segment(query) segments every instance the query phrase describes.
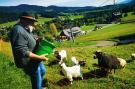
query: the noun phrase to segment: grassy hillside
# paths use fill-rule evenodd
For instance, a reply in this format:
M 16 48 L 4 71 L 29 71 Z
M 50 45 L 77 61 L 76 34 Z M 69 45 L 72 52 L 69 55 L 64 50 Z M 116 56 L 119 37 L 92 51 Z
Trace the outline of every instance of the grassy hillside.
M 124 45 L 111 47 L 95 48 L 58 48 L 59 50 L 62 49 L 67 49 L 68 59 L 72 56 L 74 56 L 79 60 L 86 60 L 87 63 L 85 67 L 81 67 L 84 77 L 84 80 L 77 80 L 73 81 L 73 85 L 69 85 L 69 84 L 66 80 L 65 82 L 65 77 L 60 74 L 60 68 L 58 64 L 53 64 L 51 63 L 55 61 L 55 58 L 53 57 L 50 58 L 48 62 L 45 62 L 46 67 L 47 69 L 47 73 L 45 78 L 47 78 L 49 82 L 49 85 L 50 89 L 91 89 L 134 89 L 135 87 L 135 74 L 134 76 L 135 70 L 135 62 L 131 62 L 127 64 L 127 66 L 123 69 L 118 69 L 115 74 L 113 73 L 108 77 L 101 77 L 97 75 L 94 74 L 97 73 L 93 71 L 98 70 L 97 68 L 92 65 L 95 63 L 97 63 L 97 60 L 93 59 L 93 52 L 96 50 L 101 49 L 102 51 L 116 55 L 119 57 L 126 59 L 127 61 L 131 60 L 130 55 L 134 52 L 135 47 L 135 43 L 133 44 Z M 3 77 L 0 77 L 0 80 L 2 80 L 0 83 L 1 89 L 9 89 L 9 87 L 13 89 L 29 89 L 31 85 L 30 85 L 28 76 L 25 75 L 22 70 L 17 69 L 12 62 L 10 57 L 6 57 L 6 55 L 2 54 L 0 54 L 0 59 L 2 59 L 2 62 L 0 62 L 0 69 L 2 69 L 0 75 Z M 66 63 L 66 64 L 70 66 L 71 64 L 70 60 L 68 60 Z
M 12 60 L 11 62 L 11 58 L 6 56 L 6 55 L 0 52 L 0 60 L 1 58 L 0 67 L 0 81 L 1 79 L 0 84 L 0 89 L 30 89 L 31 87 L 30 80 L 28 76 L 24 74 L 22 70 L 16 68 L 13 62 Z
M 40 24 L 44 24 L 44 22 L 47 22 L 52 20 L 52 18 L 47 18 L 39 17 L 39 19 L 36 19 L 39 21 L 36 23 Z M 11 21 L 13 22 L 9 22 L 1 24 L 0 23 L 0 27 L 5 27 L 6 26 L 7 27 L 12 26 L 18 22 L 16 21 Z
M 0 52 L 11 58 L 13 58 L 11 47 L 10 43 L 8 42 L 4 42 L 0 40 Z
M 128 13 L 128 16 L 127 17 L 123 17 L 122 20 L 123 21 L 125 21 L 135 19 L 135 14 L 134 16 L 133 12 Z
M 38 20 L 38 24 L 44 24 L 44 22 L 47 22 L 52 20 L 52 18 L 46 18 L 40 17 Z
M 49 89 L 135 89 L 135 66 L 135 61 L 131 62 L 131 53 L 135 53 L 135 43 L 124 45 L 115 46 L 109 47 L 90 47 L 87 45 L 92 45 L 97 44 L 90 41 L 93 40 L 111 40 L 118 37 L 123 36 L 125 36 L 131 34 L 135 34 L 135 29 L 134 25 L 135 23 L 131 23 L 129 24 L 118 24 L 110 26 L 110 27 L 99 30 L 89 33 L 86 35 L 77 38 L 76 37 L 74 45 L 71 41 L 69 42 L 65 42 L 61 43 L 57 49 L 58 50 L 65 49 L 67 52 L 68 58 L 68 62 L 67 60 L 66 65 L 71 66 L 70 56 L 74 56 L 79 60 L 86 60 L 86 66 L 81 68 L 84 78 L 84 80 L 77 79 L 73 81 L 73 85 L 70 85 L 66 80 L 64 76 L 59 73 L 61 69 L 57 62 L 55 65 L 55 59 L 53 55 L 49 56 L 49 61 L 43 63 L 46 65 L 47 71 L 45 78 L 47 78 L 49 82 Z M 5 42 L 1 42 L 0 59 L 3 59 L 0 63 L 0 77 L 1 75 L 0 80 L 0 89 L 28 89 L 31 87 L 29 78 L 28 76 L 24 74 L 22 70 L 16 68 L 13 62 L 13 59 L 10 44 Z M 125 68 L 123 69 L 117 69 L 115 75 L 112 71 L 112 75 L 109 75 L 109 77 L 102 77 L 98 75 L 98 68 L 92 65 L 98 62 L 96 61 L 98 60 L 93 59 L 93 52 L 99 49 L 110 54 L 112 54 L 124 59 L 128 62 Z
M 17 21 L 11 21 L 13 22 L 9 22 L 1 24 L 0 23 L 0 28 L 3 27 L 8 27 L 13 25 L 17 23 Z
M 128 24 L 116 24 L 106 28 L 100 30 L 94 31 L 90 33 L 89 33 L 83 37 L 78 37 L 77 40 L 79 41 L 83 41 L 98 40 L 110 40 L 120 36 L 126 35 L 133 34 L 135 33 L 135 26 L 134 28 L 135 23 L 130 23 Z
M 63 43 L 62 43 L 55 44 L 59 46 L 57 47 L 61 46 L 66 47 L 75 46 L 73 47 L 78 46 L 80 46 L 78 47 L 83 46 L 95 45 L 96 43 L 94 41 L 104 40 L 108 40 L 119 41 L 120 39 L 124 39 L 123 40 L 128 38 L 131 37 L 129 38 L 134 38 L 135 36 L 135 23 L 130 23 L 126 24 L 114 24 L 111 26 L 101 29 L 97 30 L 98 31 L 93 31 L 85 35 L 81 36 L 75 38 L 75 42 L 73 44 L 73 41 L 67 41 Z
M 82 26 L 81 25 L 81 29 L 85 31 L 93 29 L 95 26 L 96 25 L 92 25 L 84 26 L 86 25 Z

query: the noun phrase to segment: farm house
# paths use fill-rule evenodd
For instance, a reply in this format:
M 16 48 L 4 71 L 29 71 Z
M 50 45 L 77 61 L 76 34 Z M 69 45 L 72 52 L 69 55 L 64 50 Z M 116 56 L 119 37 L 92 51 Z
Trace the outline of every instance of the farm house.
M 74 27 L 70 29 L 64 29 L 60 34 L 60 36 L 67 36 L 65 37 L 71 38 L 72 37 L 71 33 L 72 31 L 73 37 L 74 37 L 78 35 L 82 34 L 83 31 L 78 27 Z

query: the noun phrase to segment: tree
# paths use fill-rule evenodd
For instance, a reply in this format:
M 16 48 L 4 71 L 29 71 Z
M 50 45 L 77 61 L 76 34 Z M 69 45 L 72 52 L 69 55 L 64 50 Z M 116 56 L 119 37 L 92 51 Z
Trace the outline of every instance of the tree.
M 127 17 L 129 15 L 126 13 L 125 12 L 124 17 Z
M 37 18 L 39 17 L 37 13 L 35 13 L 35 19 L 39 19 Z
M 53 23 L 51 23 L 50 26 L 51 32 L 54 37 L 57 37 L 57 29 L 55 24 Z

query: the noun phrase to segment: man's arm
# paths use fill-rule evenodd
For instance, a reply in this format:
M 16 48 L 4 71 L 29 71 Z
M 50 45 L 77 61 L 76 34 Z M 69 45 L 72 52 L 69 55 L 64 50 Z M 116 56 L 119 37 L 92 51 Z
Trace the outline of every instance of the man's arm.
M 28 43 L 27 38 L 26 38 L 24 33 L 21 31 L 22 29 L 18 27 L 17 27 L 13 30 L 14 32 L 12 34 L 12 42 L 14 46 L 13 45 L 13 49 L 16 55 L 18 55 L 20 57 L 26 57 L 30 59 L 31 60 L 41 60 L 42 61 L 47 60 L 49 59 L 44 56 L 43 55 L 39 56 L 35 54 L 30 51 L 29 50 L 27 45 Z
M 43 55 L 40 56 L 35 54 L 31 52 L 29 54 L 29 59 L 32 60 L 36 60 L 47 61 L 49 59 L 44 56 L 47 56 L 47 54 Z

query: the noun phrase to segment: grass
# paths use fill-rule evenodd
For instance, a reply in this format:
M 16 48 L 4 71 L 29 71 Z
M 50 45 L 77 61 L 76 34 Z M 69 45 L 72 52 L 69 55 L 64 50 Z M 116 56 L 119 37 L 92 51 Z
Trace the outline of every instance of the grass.
M 45 18 L 42 17 L 38 18 L 38 24 L 44 24 L 44 23 L 52 20 L 52 18 Z
M 15 25 L 18 21 L 13 21 L 9 22 L 0 24 L 0 28 L 3 27 L 7 26 L 5 27 L 7 27 Z M 39 17 L 39 19 L 36 19 L 39 21 L 36 23 L 40 24 L 44 24 L 44 22 L 47 22 L 52 20 L 52 18 L 47 18 Z
M 89 45 L 90 46 L 91 45 L 95 45 L 97 43 L 93 41 L 86 42 L 88 41 L 84 42 L 80 42 L 76 40 L 75 39 L 73 43 L 73 40 L 70 41 L 62 42 L 57 43 L 59 42 L 57 42 L 54 44 L 58 47 L 83 47 Z
M 12 26 L 18 22 L 16 21 L 13 21 L 9 22 L 0 24 L 0 28 L 3 27 L 7 27 Z
M 135 15 L 133 15 L 133 12 L 128 13 L 128 16 L 127 17 L 123 17 L 122 20 L 123 21 L 125 21 L 135 19 Z
M 126 39 L 124 38 L 129 38 L 131 34 L 133 38 L 134 37 L 135 31 L 135 26 L 134 28 L 135 23 L 129 23 L 127 24 L 115 24 L 111 26 L 101 29 L 102 30 L 93 31 L 85 35 L 81 36 L 75 38 L 75 42 L 73 44 L 73 41 L 66 41 L 62 43 L 56 43 L 57 47 L 81 47 L 93 45 L 98 44 L 94 41 L 106 40 L 115 41 L 119 41 L 121 36 L 122 38 Z
M 6 55 L 0 52 L 0 60 L 1 58 L 0 67 L 0 81 L 1 79 L 0 84 L 0 89 L 31 89 L 30 78 L 26 75 L 24 74 L 22 70 L 16 68 L 13 62 L 11 61 L 12 59 Z
M 60 74 L 60 72 L 61 68 L 59 67 L 58 63 L 54 63 L 56 59 L 53 55 L 49 56 L 49 58 L 48 62 L 43 62 L 46 66 L 47 72 L 45 77 L 43 78 L 47 78 L 49 82 L 49 89 L 135 89 L 135 61 L 127 63 L 126 67 L 123 69 L 117 69 L 115 74 L 113 73 L 107 77 L 99 77 L 99 76 L 94 74 L 94 73 L 98 73 L 94 71 L 99 69 L 98 68 L 92 65 L 98 62 L 96 61 L 98 60 L 93 59 L 93 53 L 97 50 L 101 50 L 110 54 L 116 55 L 118 57 L 125 59 L 126 61 L 130 61 L 131 59 L 131 53 L 135 53 L 135 43 L 128 44 L 116 46 L 104 47 L 96 47 L 92 48 L 87 45 L 93 45 L 97 43 L 91 42 L 93 40 L 112 40 L 118 37 L 123 36 L 124 36 L 135 33 L 135 26 L 134 28 L 135 23 L 130 23 L 128 24 L 119 24 L 113 25 L 109 27 L 89 33 L 86 35 L 79 37 L 75 38 L 75 43 L 70 42 L 72 41 L 66 42 L 66 41 L 57 45 L 57 50 L 65 49 L 67 52 L 68 60 L 66 61 L 66 65 L 71 66 L 70 56 L 74 56 L 79 60 L 86 60 L 86 66 L 82 67 L 81 66 L 82 73 L 83 71 L 84 80 L 81 80 L 77 79 L 73 81 L 73 85 L 69 85 L 69 84 L 65 79 L 65 77 Z M 0 89 L 30 89 L 31 86 L 29 77 L 23 73 L 22 69 L 17 69 L 14 64 L 12 54 L 11 47 L 9 43 L 1 41 L 0 45 L 0 60 L 1 58 L 0 65 Z
M 96 25 L 89 25 L 87 26 L 85 25 L 80 28 L 85 31 L 93 29 L 95 26 Z
M 11 44 L 9 42 L 5 42 L 1 40 L 0 41 L 0 52 L 11 58 L 13 58 L 11 47 Z
M 83 37 L 78 37 L 77 40 L 81 42 L 87 41 L 98 40 L 111 40 L 117 37 L 126 35 L 133 34 L 135 33 L 135 26 L 134 28 L 135 23 L 130 23 L 126 24 L 119 24 L 113 25 L 109 27 L 99 30 L 91 32 L 92 33 L 89 33 Z
M 49 82 L 49 88 L 52 89 L 94 89 L 134 89 L 135 87 L 135 74 L 134 76 L 135 70 L 135 62 L 131 62 L 127 64 L 127 66 L 123 69 L 118 69 L 114 75 L 114 73 L 108 77 L 104 77 L 98 78 L 99 77 L 88 75 L 97 68 L 92 65 L 95 63 L 97 63 L 97 60 L 94 60 L 93 57 L 93 52 L 100 49 L 101 50 L 104 52 L 110 53 L 122 58 L 123 58 L 128 61 L 129 60 L 131 60 L 130 55 L 135 52 L 134 50 L 135 48 L 135 43 L 132 44 L 124 45 L 110 47 L 94 48 L 80 48 L 76 47 L 72 48 L 58 48 L 58 50 L 63 49 L 67 50 L 68 60 L 71 56 L 75 56 L 78 60 L 86 60 L 87 63 L 85 67 L 81 67 L 81 69 L 84 75 L 85 80 L 77 80 L 73 81 L 73 85 L 68 85 L 70 84 L 63 80 L 66 78 L 60 74 L 60 68 L 58 64 L 52 64 L 50 67 L 49 64 L 52 63 L 55 59 L 52 55 L 47 63 L 46 61 L 45 63 L 47 69 L 47 72 L 45 78 L 47 78 Z M 1 63 L 0 69 L 2 69 L 0 75 L 3 77 L 0 77 L 1 81 L 0 82 L 1 89 L 11 89 L 9 88 L 16 89 L 28 89 L 31 87 L 29 77 L 24 74 L 22 70 L 16 68 L 11 60 L 11 58 L 6 56 L 5 54 L 0 54 L 0 59 L 2 59 L 0 63 Z M 66 63 L 67 65 L 71 65 L 70 59 Z M 19 83 L 18 81 L 19 79 Z
M 83 18 L 83 15 L 72 15 L 68 17 L 73 20 L 76 19 Z

